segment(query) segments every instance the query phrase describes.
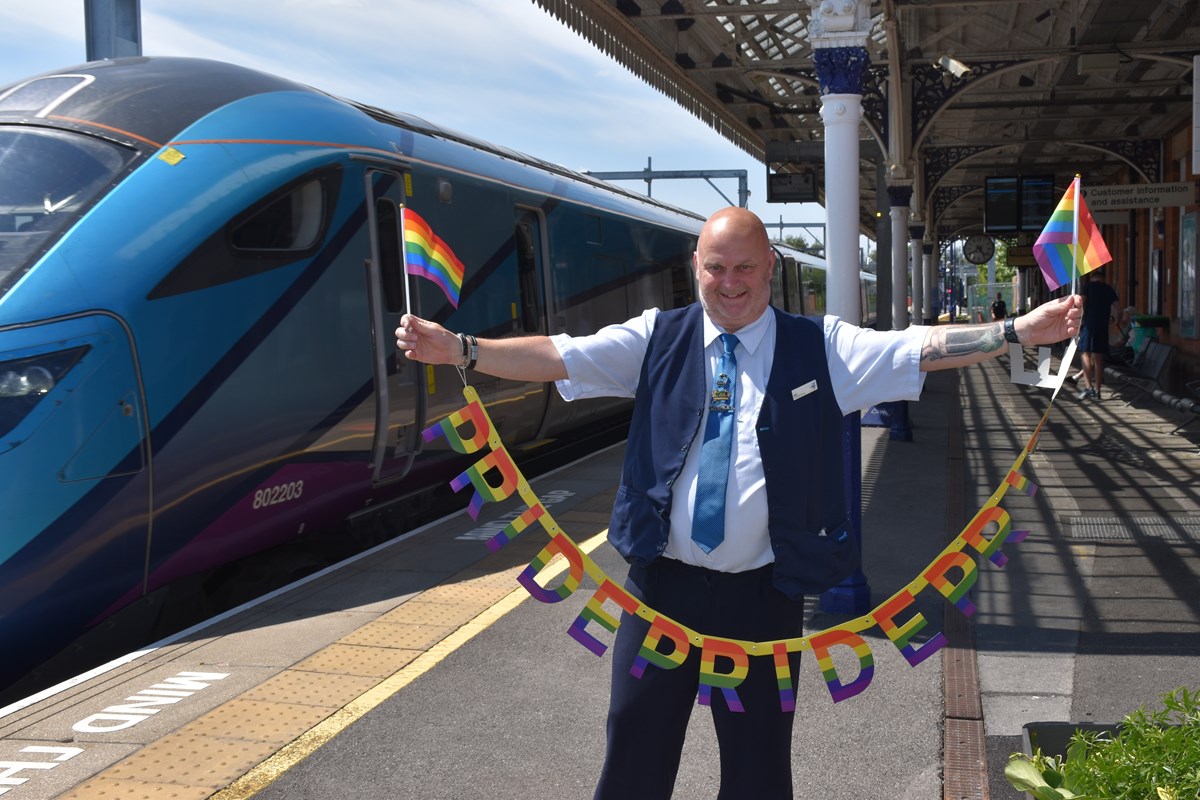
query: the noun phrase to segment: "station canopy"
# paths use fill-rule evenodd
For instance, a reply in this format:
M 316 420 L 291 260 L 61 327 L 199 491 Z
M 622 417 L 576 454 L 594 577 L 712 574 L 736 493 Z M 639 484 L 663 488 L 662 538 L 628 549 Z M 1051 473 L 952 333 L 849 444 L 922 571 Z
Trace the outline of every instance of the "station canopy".
M 1077 171 L 1086 185 L 1165 182 L 1164 141 L 1193 120 L 1193 57 L 1200 54 L 1200 2 L 1185 0 L 886 0 L 870 4 L 871 24 L 865 45 L 871 63 L 863 79 L 861 223 L 865 231 L 874 231 L 881 174 L 897 174 L 889 159 L 890 128 L 905 132 L 911 147 L 907 178 L 915 179 L 940 240 L 958 238 L 983 230 L 985 179 L 1012 176 L 1051 176 L 1059 193 Z M 816 161 L 768 161 L 789 149 L 779 143 L 819 143 L 823 136 L 820 91 L 808 29 L 812 15 L 808 0 L 533 0 L 537 4 L 775 172 L 815 171 L 818 186 L 823 185 L 822 165 Z M 888 104 L 897 74 L 902 102 Z M 816 144 L 793 148 L 806 153 L 822 149 Z

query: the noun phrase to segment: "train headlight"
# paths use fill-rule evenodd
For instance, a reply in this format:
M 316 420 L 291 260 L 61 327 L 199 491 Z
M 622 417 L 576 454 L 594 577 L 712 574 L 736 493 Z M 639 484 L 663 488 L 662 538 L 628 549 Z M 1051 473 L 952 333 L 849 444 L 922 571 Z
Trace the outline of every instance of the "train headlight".
M 21 372 L 11 370 L 0 374 L 0 398 L 9 397 L 20 397 L 30 395 L 44 395 L 54 386 L 55 382 L 53 375 L 45 368 L 37 365 L 31 365 Z
M 19 359 L 0 361 L 0 436 L 5 435 L 18 425 L 62 379 L 90 347 L 83 346 Z

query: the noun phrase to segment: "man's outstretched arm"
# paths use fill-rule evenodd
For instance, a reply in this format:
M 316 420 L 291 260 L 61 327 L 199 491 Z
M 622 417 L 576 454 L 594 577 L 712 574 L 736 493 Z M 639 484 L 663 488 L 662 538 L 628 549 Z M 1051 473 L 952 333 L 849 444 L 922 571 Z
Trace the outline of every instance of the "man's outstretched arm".
M 446 364 L 466 367 L 473 354 L 475 359 L 473 369 L 497 377 L 525 381 L 549 382 L 568 378 L 565 365 L 555 346 L 546 335 L 496 339 L 467 340 L 467 351 L 464 357 L 463 336 L 451 332 L 440 325 L 406 313 L 395 332 L 397 347 L 410 360 L 431 364 Z
M 970 325 L 946 325 L 931 327 L 922 348 L 920 368 L 924 372 L 961 367 L 993 358 L 1006 350 L 1007 343 L 1004 334 L 1006 322 L 1011 323 L 1021 346 L 1047 345 L 1073 338 L 1078 333 L 1082 308 L 1082 298 L 1076 294 L 1047 302 L 1025 315 L 1005 321 Z

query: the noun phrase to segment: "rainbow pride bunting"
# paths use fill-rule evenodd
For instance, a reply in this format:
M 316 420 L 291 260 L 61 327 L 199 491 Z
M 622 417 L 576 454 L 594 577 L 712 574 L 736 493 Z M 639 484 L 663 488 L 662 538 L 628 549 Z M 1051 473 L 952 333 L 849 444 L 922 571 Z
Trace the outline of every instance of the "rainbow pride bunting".
M 568 634 L 597 657 L 608 651 L 609 643 L 594 634 L 601 630 L 611 636 L 632 617 L 647 627 L 629 674 L 641 680 L 648 668 L 663 670 L 697 668 L 697 701 L 712 706 L 714 694 L 720 694 L 730 712 L 745 711 L 739 689 L 747 679 L 751 658 L 772 657 L 781 712 L 796 712 L 796 689 L 792 655 L 811 650 L 833 702 L 840 702 L 864 692 L 873 680 L 875 661 L 871 643 L 860 634 L 877 627 L 914 668 L 947 646 L 948 638 L 942 631 L 917 638 L 929 625 L 917 602 L 929 603 L 935 591 L 969 618 L 977 611 L 969 595 L 979 577 L 978 555 L 1000 568 L 1009 560 L 1002 547 L 1022 542 L 1030 531 L 1013 529 L 1010 514 L 999 504 L 1011 488 L 1032 494 L 1036 486 L 1018 472 L 1048 418 L 1048 407 L 1030 439 L 991 498 L 924 572 L 871 612 L 809 636 L 759 642 L 704 635 L 668 618 L 613 582 L 593 559 L 561 529 L 509 456 L 475 389 L 468 385 L 462 390 L 468 405 L 424 430 L 424 439 L 429 443 L 442 436 L 456 453 L 475 453 L 489 447 L 488 453 L 450 483 L 455 492 L 472 485 L 475 490 L 467 513 L 477 520 L 481 506 L 518 494 L 526 509 L 488 524 L 504 526 L 504 531 L 489 540 L 488 549 L 498 550 L 536 526 L 552 538 L 516 579 L 529 595 L 544 603 L 558 603 L 580 591 L 585 575 L 598 586 L 569 627 Z M 566 564 L 567 572 L 556 585 L 553 579 L 561 573 L 555 562 Z M 488 475 L 499 472 L 499 486 Z
M 1071 280 L 1098 268 L 1112 259 L 1102 237 L 1098 226 L 1092 217 L 1080 192 L 1080 180 L 1077 175 L 1068 188 L 1033 246 L 1033 252 L 1050 290 L 1054 290 Z
M 453 307 L 458 308 L 465 271 L 465 267 L 445 242 L 435 234 L 425 220 L 413 210 L 405 208 L 403 213 L 405 261 L 408 274 L 424 277 L 439 285 Z

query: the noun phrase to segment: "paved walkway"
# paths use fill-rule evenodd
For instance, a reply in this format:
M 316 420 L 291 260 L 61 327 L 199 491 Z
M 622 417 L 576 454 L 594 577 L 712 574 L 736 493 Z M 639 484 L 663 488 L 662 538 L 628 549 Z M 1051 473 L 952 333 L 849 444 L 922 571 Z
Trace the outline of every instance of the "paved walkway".
M 1037 721 L 1114 722 L 1140 706 L 1160 708 L 1159 697 L 1180 686 L 1200 687 L 1195 658 L 1200 652 L 1200 450 L 1197 431 L 1171 432 L 1186 417 L 1146 396 L 1132 406 L 1106 389 L 1102 401 L 1078 401 L 1070 391 L 1061 393 L 1023 473 L 1040 487 L 1032 498 L 1010 490 L 1003 504 L 1018 527 L 1032 531 L 1003 569 L 985 568 L 976 589 L 975 633 L 993 800 L 1023 798 L 1004 782 L 1001 771 L 1009 753 L 1020 748 L 1022 725 Z M 983 505 L 1037 422 L 1048 400 L 1048 391 L 1013 384 L 1006 379 L 1007 358 L 961 372 L 961 386 L 968 509 Z

